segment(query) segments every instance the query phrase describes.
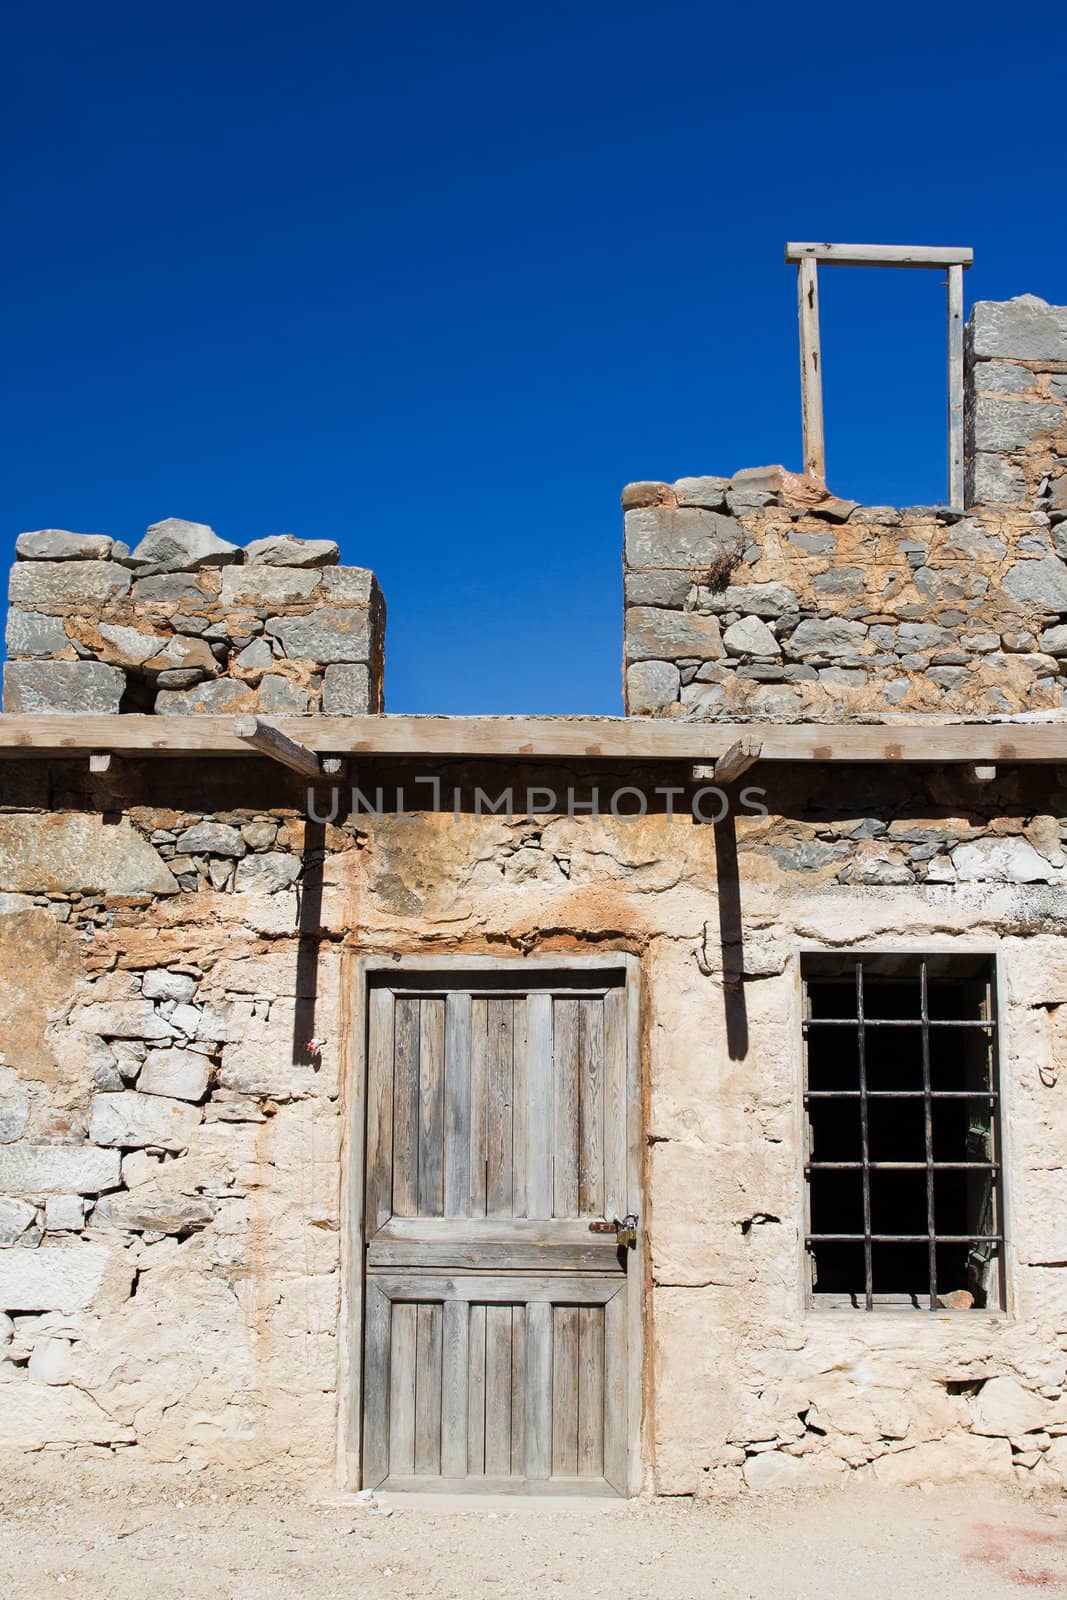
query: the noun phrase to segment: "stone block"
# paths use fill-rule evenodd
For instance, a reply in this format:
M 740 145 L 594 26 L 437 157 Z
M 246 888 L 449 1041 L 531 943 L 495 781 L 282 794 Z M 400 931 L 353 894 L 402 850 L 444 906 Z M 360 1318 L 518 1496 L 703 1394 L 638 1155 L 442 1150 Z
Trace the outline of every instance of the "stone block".
M 205 1056 L 194 1051 L 172 1047 L 149 1050 L 137 1081 L 138 1090 L 143 1093 L 166 1096 L 192 1102 L 200 1101 L 206 1092 L 210 1078 L 211 1064 Z
M 37 1211 L 35 1206 L 16 1198 L 0 1194 L 0 1248 L 7 1248 L 14 1245 L 36 1219 Z
M 147 660 L 146 665 L 149 671 L 160 673 L 196 669 L 200 672 L 214 675 L 219 669 L 208 640 L 201 638 L 176 634 L 170 637 L 159 651 Z
M 697 572 L 714 567 L 725 559 L 739 558 L 743 548 L 743 533 L 736 519 L 716 512 L 693 507 L 677 508 L 658 507 L 633 510 L 625 513 L 625 552 L 629 568 L 688 568 Z
M 251 565 L 267 565 L 294 568 L 314 568 L 335 565 L 339 560 L 339 547 L 334 541 L 325 539 L 301 539 L 288 534 L 252 540 L 244 549 L 245 563 Z
M 28 661 L 8 661 L 4 667 L 3 710 L 10 713 L 38 713 L 117 714 L 126 686 L 126 676 L 119 668 L 94 661 Z
M 278 673 L 270 673 L 261 680 L 258 697 L 258 709 L 264 712 L 297 715 L 305 714 L 309 708 L 309 693 L 287 677 Z
M 784 646 L 785 655 L 793 659 L 802 659 L 814 656 L 831 656 L 860 651 L 866 639 L 868 629 L 862 624 L 835 618 L 825 620 L 807 619 L 799 624 Z
M 275 658 L 269 642 L 262 638 L 256 638 L 236 655 L 234 665 L 243 671 L 262 671 L 272 666 Z
M 81 1195 L 75 1194 L 50 1195 L 45 1202 L 45 1224 L 48 1232 L 69 1231 L 80 1231 L 84 1225 L 85 1211 L 85 1202 Z
M 1002 581 L 1002 588 L 1011 598 L 1022 603 L 1031 603 L 1048 612 L 1061 613 L 1067 612 L 1067 565 L 1054 557 L 1050 556 L 1034 560 L 1020 561 L 1009 568 Z
M 973 388 L 976 393 L 999 393 L 1017 394 L 1033 387 L 1036 380 L 1030 368 L 1011 361 L 975 362 L 972 371 Z
M 621 495 L 621 506 L 624 511 L 645 507 L 672 503 L 672 490 L 670 485 L 662 482 L 647 480 L 641 480 L 625 485 Z
M 246 857 L 238 864 L 235 880 L 235 888 L 237 892 L 248 891 L 262 893 L 272 893 L 291 887 L 299 877 L 301 864 L 299 856 L 284 852 L 267 852 Z
M 306 601 L 320 589 L 323 575 L 319 570 L 266 565 L 262 566 L 230 568 L 222 574 L 221 605 L 247 607 L 264 614 L 277 607 Z
M 150 1231 L 167 1234 L 186 1234 L 204 1228 L 215 1218 L 217 1208 L 213 1200 L 197 1195 L 182 1195 L 169 1186 L 163 1193 L 153 1181 L 138 1187 L 131 1193 L 119 1193 L 100 1203 L 94 1213 L 94 1225 L 136 1231 Z
M 111 554 L 113 542 L 109 536 L 75 533 L 64 530 L 45 529 L 20 533 L 17 537 L 15 546 L 17 559 L 43 561 L 106 560 Z
M 219 538 L 209 526 L 174 518 L 168 518 L 149 527 L 145 535 L 131 553 L 129 560 L 134 565 L 151 567 L 159 573 L 184 572 L 228 565 L 240 559 L 240 551 L 236 546 Z
M 96 1094 L 92 1097 L 89 1137 L 97 1145 L 129 1148 L 155 1146 L 171 1150 L 186 1149 L 203 1117 L 200 1108 L 173 1098 L 128 1090 L 116 1093 Z
M 117 1152 L 92 1145 L 34 1144 L 18 1144 L 0 1146 L 0 1192 L 30 1195 L 82 1195 L 97 1194 L 120 1184 L 120 1160 Z
M 0 1144 L 9 1144 L 21 1138 L 29 1123 L 30 1101 L 27 1089 L 11 1068 L 0 1067 Z
M 81 1032 L 114 1039 L 139 1041 L 146 1040 L 171 1041 L 175 1036 L 176 1030 L 170 1019 L 164 1017 L 149 1003 L 142 1000 L 118 1000 L 114 1001 L 91 1002 L 81 1007 L 73 1014 L 71 1021 Z
M 1015 1380 L 1007 1377 L 991 1378 L 984 1383 L 973 1401 L 971 1427 L 977 1435 L 1005 1438 L 1028 1434 L 1042 1429 L 1049 1414 L 1049 1406 L 1041 1397 Z
M 679 699 L 680 677 L 678 668 L 666 661 L 642 660 L 632 665 L 626 671 L 626 708 L 629 715 L 661 714 Z
M 960 882 L 1048 883 L 1056 876 L 1048 861 L 1024 837 L 1005 838 L 986 838 L 959 845 L 950 854 Z
M 747 585 L 729 585 L 723 590 L 701 589 L 699 598 L 700 608 L 717 613 L 735 611 L 768 619 L 776 619 L 799 608 L 798 595 L 788 586 L 774 582 Z
M 1040 434 L 1051 432 L 1064 424 L 1064 412 L 1061 406 L 1045 402 L 981 397 L 975 401 L 972 412 L 974 446 L 977 451 L 1014 452 L 1026 450 Z
M 156 696 L 154 710 L 159 715 L 183 715 L 198 714 L 213 715 L 234 714 L 251 711 L 256 708 L 255 692 L 247 683 L 221 677 L 183 690 L 162 689 Z
M 973 504 L 997 503 L 1002 504 L 1019 504 L 1023 502 L 1026 492 L 1025 478 L 1021 468 L 1006 459 L 1001 455 L 989 452 L 976 452 L 973 458 L 970 469 L 971 478 L 970 499 Z
M 204 585 L 194 573 L 179 573 L 152 574 L 135 580 L 132 587 L 132 600 L 138 604 L 162 605 L 187 603 L 205 605 L 215 598 L 214 591 Z
M 216 855 L 238 858 L 245 854 L 246 846 L 239 830 L 231 825 L 208 821 L 203 821 L 183 831 L 176 841 L 178 851 L 183 854 L 196 855 Z
M 370 684 L 368 667 L 361 663 L 328 665 L 323 676 L 322 710 L 324 714 L 346 716 L 367 714 L 370 710 Z
M 0 1306 L 11 1312 L 77 1311 L 89 1308 L 102 1286 L 111 1258 L 111 1250 L 105 1246 L 80 1241 L 53 1245 L 45 1244 L 34 1250 L 16 1249 L 0 1252 Z
M 156 851 L 127 818 L 108 823 L 98 814 L 59 811 L 46 814 L 12 813 L 0 815 L 0 891 L 57 893 L 98 891 L 104 893 L 170 895 L 178 892 L 178 884 Z
M 722 511 L 726 510 L 726 493 L 730 480 L 713 476 L 700 476 L 679 479 L 673 486 L 677 505 L 681 507 L 696 507 L 709 510 Z
M 1023 295 L 1004 302 L 978 301 L 972 308 L 967 331 L 970 350 L 976 360 L 1005 359 L 1042 362 L 1067 361 L 1067 307 L 1053 306 L 1037 296 Z
M 631 607 L 626 614 L 626 656 L 628 662 L 650 659 L 667 660 L 692 657 L 702 660 L 715 660 L 725 656 L 719 624 L 714 616 L 650 607 Z
M 301 659 L 323 664 L 347 662 L 369 662 L 373 657 L 371 615 L 369 609 L 359 607 L 348 609 L 331 605 L 323 605 L 307 616 L 274 616 L 266 621 L 266 634 L 280 639 L 286 656 L 291 659 Z
M 71 643 L 61 620 L 41 613 L 10 609 L 7 617 L 5 641 L 8 658 L 55 657 L 68 649 Z
M 190 974 L 174 972 L 160 968 L 146 971 L 142 983 L 142 993 L 146 999 L 174 1001 L 177 1005 L 191 1001 L 197 987 L 197 980 Z
M 627 574 L 625 578 L 625 601 L 627 605 L 668 607 L 678 609 L 683 607 L 693 586 L 693 576 L 690 572 L 662 569 L 658 570 Z
M 114 1419 L 81 1390 L 70 1386 L 56 1388 L 28 1381 L 21 1375 L 0 1382 L 0 1448 L 7 1450 L 33 1450 L 68 1445 L 132 1442 L 135 1437 L 133 1428 Z
M 335 605 L 376 606 L 382 604 L 381 592 L 374 574 L 370 569 L 350 566 L 340 566 L 326 569 L 322 572 L 322 591 L 324 599 Z
M 1067 624 L 1060 624 L 1043 631 L 1040 637 L 1040 646 L 1042 651 L 1056 657 L 1067 656 Z
M 160 652 L 168 642 L 166 635 L 134 627 L 101 622 L 97 630 L 109 648 L 104 652 L 105 660 L 124 666 L 139 666 Z
M 728 627 L 723 634 L 723 643 L 730 656 L 776 657 L 779 652 L 779 645 L 775 636 L 762 620 L 753 616 L 748 616 Z
M 69 1383 L 73 1372 L 72 1346 L 70 1340 L 47 1336 L 36 1340 L 28 1365 L 28 1377 L 34 1383 L 57 1386 Z
M 110 600 L 128 593 L 131 581 L 130 573 L 114 563 L 93 560 L 56 563 L 44 562 L 19 562 L 11 569 L 9 583 L 9 601 L 14 607 L 65 617 L 82 605 L 101 606 Z

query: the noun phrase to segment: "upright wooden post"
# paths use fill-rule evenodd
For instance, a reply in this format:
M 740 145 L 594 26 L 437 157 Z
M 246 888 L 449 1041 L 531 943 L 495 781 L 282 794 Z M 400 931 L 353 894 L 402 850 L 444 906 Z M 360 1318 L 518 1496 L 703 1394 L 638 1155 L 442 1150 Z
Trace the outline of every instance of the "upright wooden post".
M 798 306 L 800 338 L 804 471 L 823 483 L 826 475 L 823 416 L 821 358 L 818 301 L 817 262 L 809 257 L 804 257 L 798 261 Z
M 949 505 L 955 509 L 963 509 L 965 504 L 964 469 L 964 375 L 963 352 L 963 264 L 950 264 L 947 271 L 948 361 L 948 447 Z

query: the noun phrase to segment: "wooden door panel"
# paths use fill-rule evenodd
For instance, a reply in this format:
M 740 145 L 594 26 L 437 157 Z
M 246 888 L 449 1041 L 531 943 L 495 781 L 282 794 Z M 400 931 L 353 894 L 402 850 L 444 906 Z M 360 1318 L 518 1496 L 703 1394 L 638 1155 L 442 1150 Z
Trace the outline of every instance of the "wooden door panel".
M 589 1219 L 629 1210 L 625 990 L 618 980 L 584 991 L 566 983 L 516 993 L 500 983 L 486 991 L 461 983 L 404 989 L 402 982 L 372 986 L 369 1002 L 364 1389 L 364 1481 L 367 1485 L 525 1488 L 627 1492 L 627 1257 L 610 1234 L 589 1232 Z
M 365 1483 L 371 1487 L 456 1486 L 459 1480 L 512 1487 L 584 1485 L 588 1489 L 625 1491 L 625 1421 L 608 1413 L 625 1402 L 620 1386 L 610 1381 L 612 1372 L 625 1366 L 625 1298 L 621 1283 L 575 1277 L 557 1282 L 514 1276 L 505 1284 L 478 1275 L 444 1278 L 377 1274 L 369 1281 L 366 1353 Z

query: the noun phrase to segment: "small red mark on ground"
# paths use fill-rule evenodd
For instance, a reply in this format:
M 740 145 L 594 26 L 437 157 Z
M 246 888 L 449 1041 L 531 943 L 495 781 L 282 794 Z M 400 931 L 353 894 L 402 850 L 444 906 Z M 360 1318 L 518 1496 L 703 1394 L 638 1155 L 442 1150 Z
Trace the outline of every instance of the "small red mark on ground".
M 990 1565 L 1006 1580 L 1018 1586 L 1046 1591 L 1067 1591 L 1067 1578 L 1045 1566 L 1030 1567 L 1020 1564 L 1020 1546 L 1044 1547 L 1060 1542 L 1060 1536 L 1048 1530 L 1023 1527 L 995 1527 L 978 1524 L 974 1529 L 975 1543 L 966 1553 L 967 1560 Z

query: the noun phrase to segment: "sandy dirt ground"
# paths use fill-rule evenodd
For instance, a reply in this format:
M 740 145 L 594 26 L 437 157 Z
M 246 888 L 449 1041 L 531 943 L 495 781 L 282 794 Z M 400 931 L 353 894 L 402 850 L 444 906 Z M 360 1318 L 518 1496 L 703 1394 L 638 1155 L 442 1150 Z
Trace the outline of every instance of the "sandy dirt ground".
M 962 1593 L 992 1600 L 1033 1591 L 1067 1595 L 1067 1497 L 1032 1497 L 993 1487 L 893 1491 L 870 1485 L 806 1496 L 752 1497 L 722 1505 L 641 1502 L 561 1510 L 489 1508 L 433 1510 L 383 1499 L 384 1513 L 311 1486 L 254 1484 L 214 1474 L 98 1463 L 71 1465 L 47 1456 L 42 1463 L 0 1469 L 0 1595 L 12 1600 L 61 1595 L 63 1600 L 317 1600 L 412 1597 L 422 1600 L 469 1600 L 482 1596 L 556 1600 L 698 1600 L 721 1595 L 736 1600 L 906 1600 Z

